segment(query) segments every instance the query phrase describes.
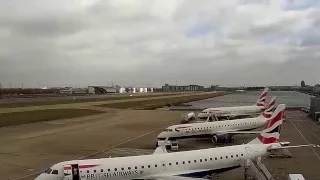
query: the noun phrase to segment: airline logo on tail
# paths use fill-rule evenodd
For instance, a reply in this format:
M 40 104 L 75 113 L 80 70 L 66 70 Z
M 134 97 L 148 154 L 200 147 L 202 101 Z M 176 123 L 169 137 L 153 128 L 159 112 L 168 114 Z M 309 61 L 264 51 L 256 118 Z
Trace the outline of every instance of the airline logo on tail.
M 266 118 L 271 118 L 271 117 L 273 113 L 272 111 L 275 107 L 276 101 L 276 97 L 273 97 L 270 101 L 267 107 L 266 107 L 267 109 L 261 114 Z
M 264 144 L 278 143 L 280 142 L 279 140 L 281 127 L 284 117 L 285 104 L 280 104 L 275 111 L 272 116 L 269 120 L 268 123 L 265 128 L 262 132 L 258 137 L 259 140 Z
M 261 107 L 265 107 L 265 103 L 269 89 L 270 88 L 265 88 L 263 92 L 261 94 L 256 104 L 257 106 Z

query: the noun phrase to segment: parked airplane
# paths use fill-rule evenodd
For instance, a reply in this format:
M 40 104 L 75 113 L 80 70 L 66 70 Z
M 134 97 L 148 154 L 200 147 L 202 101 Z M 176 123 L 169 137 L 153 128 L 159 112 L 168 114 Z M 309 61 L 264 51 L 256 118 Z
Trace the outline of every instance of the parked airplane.
M 253 159 L 257 157 L 266 155 L 271 150 L 275 151 L 279 149 L 289 148 L 289 146 L 284 147 L 280 145 L 279 140 L 281 125 L 283 121 L 283 112 L 286 105 L 279 105 L 266 127 L 258 137 L 247 144 L 225 147 L 171 153 L 167 153 L 165 147 L 165 143 L 156 149 L 153 155 L 149 155 L 122 157 L 97 159 L 77 160 L 67 161 L 56 164 L 38 176 L 35 180 L 107 180 L 130 179 L 159 179 L 168 180 L 193 179 L 190 177 L 203 177 L 211 174 L 215 172 L 220 172 L 230 170 L 241 166 L 242 160 L 249 159 Z M 301 147 L 299 146 L 291 146 L 292 147 Z
M 206 119 L 211 114 L 215 114 L 216 117 L 221 118 L 227 118 L 231 117 L 245 116 L 245 117 L 253 114 L 257 114 L 264 110 L 265 108 L 265 103 L 269 89 L 270 88 L 265 88 L 264 90 L 259 97 L 259 98 L 255 105 L 247 106 L 226 107 L 210 108 L 205 109 L 196 116 L 200 119 Z
M 251 130 L 259 128 L 267 124 L 268 120 L 272 116 L 272 111 L 275 106 L 276 97 L 273 97 L 269 104 L 267 109 L 260 116 L 253 118 L 239 119 L 224 121 L 218 121 L 197 123 L 174 125 L 167 128 L 157 136 L 158 141 L 157 142 L 157 146 L 161 144 L 168 137 L 170 141 L 167 142 L 167 146 L 171 146 L 171 141 L 175 141 L 179 139 L 198 138 L 212 138 L 213 143 L 230 143 L 234 141 L 233 136 L 237 134 L 248 134 L 259 133 L 255 131 L 249 131 Z

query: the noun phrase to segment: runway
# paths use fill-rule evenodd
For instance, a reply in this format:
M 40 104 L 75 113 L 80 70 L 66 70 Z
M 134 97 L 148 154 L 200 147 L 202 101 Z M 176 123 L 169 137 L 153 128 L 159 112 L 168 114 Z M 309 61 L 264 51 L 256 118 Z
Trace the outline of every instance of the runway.
M 123 156 L 149 154 L 154 151 L 156 142 L 156 137 L 162 129 L 172 124 L 176 124 L 180 123 L 181 112 L 164 110 L 164 109 L 151 111 L 145 110 L 119 110 L 106 108 L 102 108 L 106 113 L 87 117 L 43 122 L 0 128 L 0 169 L 1 179 L 31 180 L 35 177 L 37 173 L 45 169 L 58 162 L 76 159 L 93 158 L 103 158 Z M 320 174 L 319 170 L 320 166 L 320 149 L 308 147 L 306 148 L 299 148 L 290 150 L 292 154 L 293 158 L 264 158 L 263 161 L 275 177 L 279 179 L 287 179 L 288 173 L 302 173 L 309 180 L 315 180 L 320 179 Z M 318 123 L 312 121 L 301 111 L 288 111 L 286 120 L 282 125 L 281 140 L 291 142 L 291 145 L 308 144 L 309 143 L 320 144 L 320 127 Z M 216 147 L 209 139 L 200 139 L 196 140 L 191 140 L 179 141 L 181 151 Z M 243 173 L 243 167 L 235 170 L 221 174 L 219 179 L 230 179 L 241 180 L 244 178 Z M 246 143 L 255 138 L 255 135 L 239 135 L 235 137 L 235 144 L 241 144 Z

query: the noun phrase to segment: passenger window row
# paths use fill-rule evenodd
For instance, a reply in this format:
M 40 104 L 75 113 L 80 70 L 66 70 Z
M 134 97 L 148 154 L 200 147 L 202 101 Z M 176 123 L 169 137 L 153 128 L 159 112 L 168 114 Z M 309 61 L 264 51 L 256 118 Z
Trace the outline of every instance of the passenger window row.
M 209 161 L 218 160 L 218 157 L 213 157 L 215 158 L 211 158 L 199 159 L 199 162 L 205 162 Z M 229 156 L 225 156 L 226 159 L 231 158 L 238 157 L 242 157 L 245 155 L 243 154 L 236 154 L 235 156 L 233 155 Z M 190 160 L 186 161 L 183 161 L 180 163 L 185 164 L 190 164 L 193 162 Z M 171 166 L 174 164 L 179 165 L 179 162 L 174 162 L 176 163 L 169 162 L 168 165 Z M 121 170 L 123 171 L 126 169 L 124 168 L 122 166 Z M 112 170 L 110 168 L 106 170 L 109 172 Z M 114 171 L 118 171 L 118 168 L 114 168 Z M 144 169 L 145 167 L 145 166 L 141 166 L 141 169 Z M 126 168 L 129 170 L 133 169 L 130 167 Z M 194 163 L 197 163 L 197 160 L 193 160 Z M 136 166 L 133 168 L 136 169 L 137 171 L 138 167 Z M 162 165 L 163 167 L 167 165 L 163 163 Z M 157 163 L 156 165 L 155 163 L 154 167 L 158 167 Z M 151 168 L 151 165 L 149 165 L 146 167 Z M 98 172 L 96 171 L 98 170 L 93 170 L 94 173 Z M 223 158 L 221 155 L 220 157 L 221 161 Z M 102 169 L 99 171 L 104 172 L 104 170 Z M 87 173 L 90 173 L 89 169 L 88 171 L 87 169 Z M 81 171 L 80 171 L 81 173 L 83 172 Z
M 228 125 L 214 126 L 209 127 L 197 128 L 186 129 L 187 131 L 194 130 L 206 130 L 207 128 L 207 130 L 215 128 L 216 128 L 220 127 L 218 128 L 224 127 L 237 126 L 238 124 L 238 126 L 242 125 L 253 124 L 257 124 L 257 122 L 247 122 L 249 123 L 234 124 Z

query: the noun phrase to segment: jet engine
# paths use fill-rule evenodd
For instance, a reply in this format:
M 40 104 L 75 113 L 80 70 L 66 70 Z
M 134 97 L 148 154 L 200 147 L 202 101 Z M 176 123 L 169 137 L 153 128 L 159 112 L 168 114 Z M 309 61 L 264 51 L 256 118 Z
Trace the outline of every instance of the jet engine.
M 233 137 L 231 136 L 233 135 L 227 134 L 216 134 L 218 135 L 214 135 L 212 138 L 212 142 L 215 143 L 233 143 L 234 141 Z

